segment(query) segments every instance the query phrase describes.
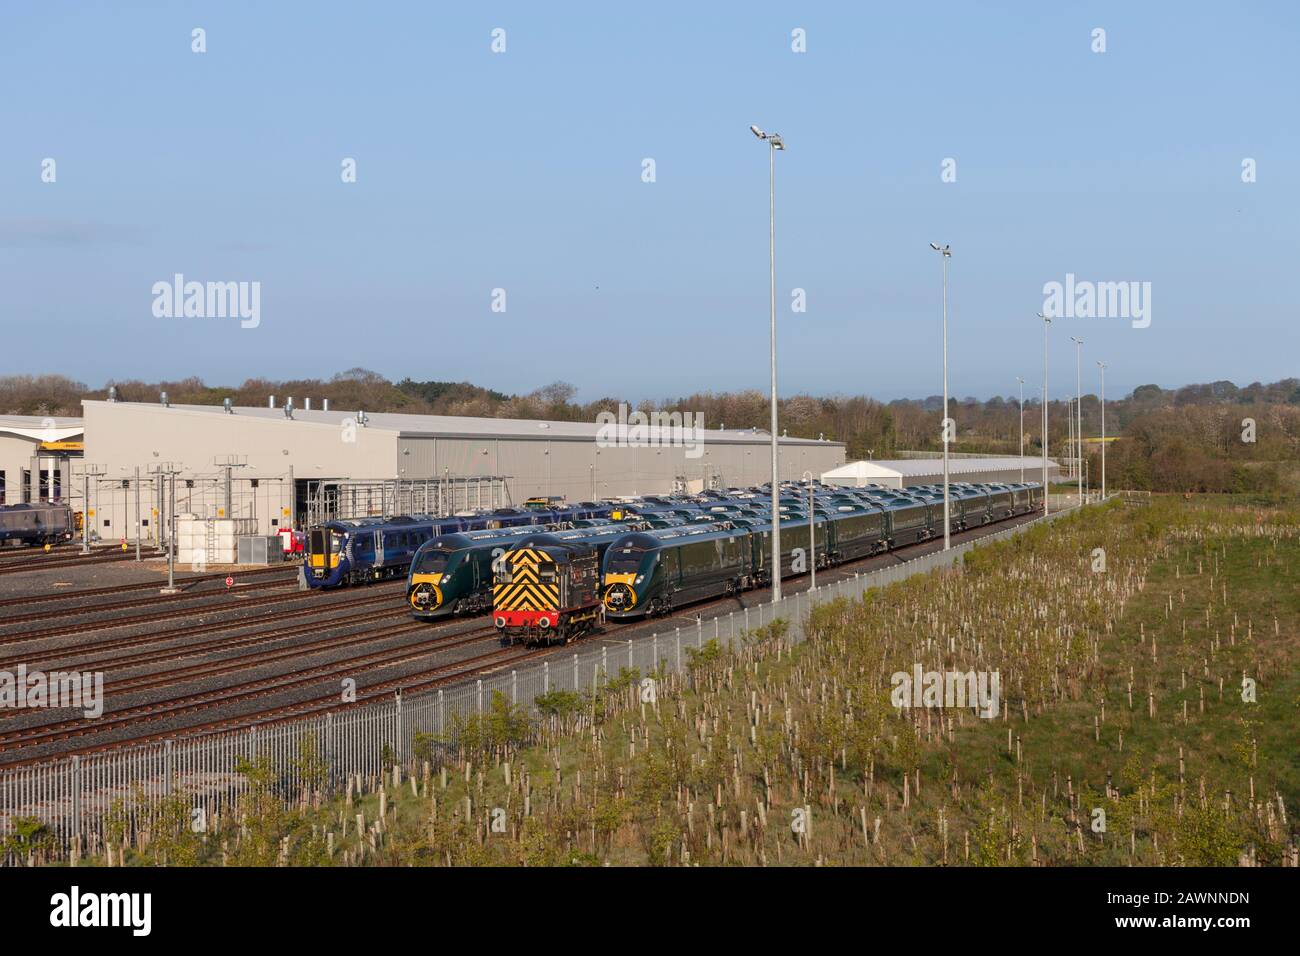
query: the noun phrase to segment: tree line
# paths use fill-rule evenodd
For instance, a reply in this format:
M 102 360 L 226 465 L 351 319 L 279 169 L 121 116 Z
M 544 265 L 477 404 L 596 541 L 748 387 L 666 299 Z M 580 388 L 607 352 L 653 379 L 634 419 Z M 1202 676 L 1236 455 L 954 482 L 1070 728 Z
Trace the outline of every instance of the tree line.
M 524 394 L 509 394 L 464 382 L 402 380 L 395 382 L 374 371 L 355 367 L 325 379 L 249 379 L 238 386 L 209 385 L 197 377 L 162 382 L 110 381 L 97 390 L 59 374 L 0 376 L 0 414 L 79 417 L 82 399 L 106 399 L 112 386 L 119 401 L 156 402 L 165 390 L 171 403 L 216 405 L 228 398 L 237 406 L 263 406 L 272 394 L 280 405 L 291 395 L 296 401 L 329 399 L 333 408 L 417 414 L 594 422 L 600 411 L 616 411 L 621 402 L 642 410 L 689 411 L 702 416 L 706 428 L 767 430 L 770 421 L 769 398 L 763 391 L 701 392 L 648 404 L 610 395 L 580 403 L 575 386 L 560 381 Z M 1109 486 L 1175 492 L 1295 492 L 1300 470 L 1300 379 L 1290 378 L 1269 384 L 1253 383 L 1242 388 L 1226 381 L 1167 389 L 1148 384 L 1105 404 L 1106 434 L 1119 439 L 1106 447 Z M 801 393 L 780 399 L 778 420 L 785 435 L 845 442 L 848 460 L 889 458 L 904 450 L 940 451 L 941 397 L 883 402 L 861 395 L 817 396 Z M 1022 448 L 1021 409 L 1017 396 L 952 399 L 949 412 L 957 427 L 953 451 L 1013 455 Z M 1027 396 L 1023 416 L 1023 449 L 1028 456 L 1042 455 L 1041 405 Z M 1049 455 L 1065 455 L 1069 405 L 1063 401 L 1049 402 Z M 1096 395 L 1082 397 L 1083 434 L 1091 440 L 1101 436 L 1101 403 Z M 1089 443 L 1091 474 L 1100 475 L 1100 445 Z

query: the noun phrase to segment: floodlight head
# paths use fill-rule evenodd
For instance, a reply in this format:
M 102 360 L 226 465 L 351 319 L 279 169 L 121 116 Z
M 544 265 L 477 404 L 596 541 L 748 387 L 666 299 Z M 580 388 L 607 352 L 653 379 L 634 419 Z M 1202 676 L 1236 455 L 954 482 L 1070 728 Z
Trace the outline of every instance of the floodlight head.
M 766 135 L 760 128 L 755 125 L 751 125 L 749 128 L 756 137 L 760 139 L 765 139 Z
M 931 242 L 929 245 L 933 250 L 937 251 L 941 251 L 941 247 L 937 243 Z
M 769 141 L 774 149 L 783 151 L 785 148 L 783 140 L 778 132 L 767 135 L 768 142 Z
M 1046 323 L 1049 324 L 1052 322 L 1052 317 L 1046 315 L 1040 312 L 1036 315 Z

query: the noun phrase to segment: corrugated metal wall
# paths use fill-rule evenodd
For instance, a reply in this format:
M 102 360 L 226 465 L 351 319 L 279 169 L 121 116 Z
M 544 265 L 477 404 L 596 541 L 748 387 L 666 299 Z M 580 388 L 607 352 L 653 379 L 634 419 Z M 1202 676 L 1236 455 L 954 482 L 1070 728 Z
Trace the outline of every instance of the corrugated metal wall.
M 697 480 L 716 475 L 723 484 L 750 485 L 766 481 L 770 471 L 770 449 L 762 443 L 706 442 L 699 457 L 689 457 L 685 447 L 599 447 L 592 441 L 566 439 L 456 438 L 408 437 L 398 441 L 398 473 L 406 480 L 439 476 L 508 475 L 510 491 L 516 502 L 531 495 L 550 494 L 577 500 L 618 495 L 662 493 L 671 490 L 675 477 Z M 817 445 L 785 445 L 781 451 L 781 477 L 798 479 L 806 469 L 816 475 L 844 463 L 844 447 L 830 442 Z

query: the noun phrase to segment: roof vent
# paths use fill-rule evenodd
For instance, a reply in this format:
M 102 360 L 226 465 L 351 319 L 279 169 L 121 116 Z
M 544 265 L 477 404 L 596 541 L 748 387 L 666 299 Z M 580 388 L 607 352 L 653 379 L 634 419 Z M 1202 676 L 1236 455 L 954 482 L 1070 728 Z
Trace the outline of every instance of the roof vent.
M 359 426 L 365 427 L 368 423 L 368 417 L 364 410 L 359 410 L 356 417 L 356 421 Z
M 108 390 L 108 402 L 117 402 L 117 390 L 115 386 L 110 386 Z
M 284 413 L 286 418 L 291 419 L 293 418 L 294 405 L 293 404 L 293 397 L 288 398 L 284 407 Z
M 268 396 L 268 408 L 273 409 L 275 408 L 275 397 L 273 394 Z
M 309 396 L 304 399 L 304 411 L 310 411 L 311 407 L 311 400 Z
M 328 412 L 329 410 L 329 399 L 325 397 L 322 401 L 322 410 Z
M 162 391 L 160 394 L 160 403 L 165 407 L 169 407 L 169 403 L 168 396 L 166 391 Z
M 232 403 L 231 399 L 228 397 L 223 400 L 223 408 L 227 414 L 233 414 L 233 410 Z

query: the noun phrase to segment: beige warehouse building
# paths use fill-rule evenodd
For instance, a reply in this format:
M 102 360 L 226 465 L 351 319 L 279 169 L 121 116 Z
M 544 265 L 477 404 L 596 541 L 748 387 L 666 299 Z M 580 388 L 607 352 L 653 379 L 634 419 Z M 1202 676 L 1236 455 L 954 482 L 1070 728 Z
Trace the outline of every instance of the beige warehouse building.
M 302 527 L 319 517 L 452 510 L 519 502 L 534 495 L 556 495 L 573 501 L 714 486 L 747 486 L 765 482 L 770 474 L 770 437 L 758 431 L 604 428 L 599 424 L 400 414 L 302 408 L 197 406 L 84 400 L 85 464 L 96 476 L 94 532 L 103 539 L 133 538 L 137 515 L 145 538 L 156 536 L 165 483 L 154 476 L 156 471 L 176 471 L 176 511 L 208 517 L 255 518 L 259 534 L 272 534 L 284 527 Z M 781 478 L 823 474 L 846 460 L 843 443 L 784 437 L 779 445 Z

